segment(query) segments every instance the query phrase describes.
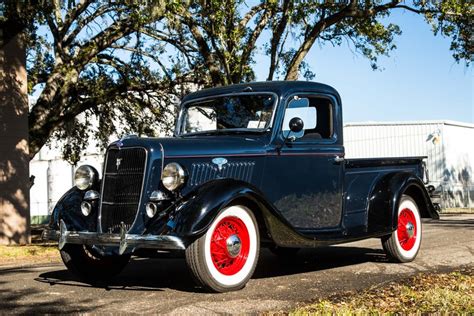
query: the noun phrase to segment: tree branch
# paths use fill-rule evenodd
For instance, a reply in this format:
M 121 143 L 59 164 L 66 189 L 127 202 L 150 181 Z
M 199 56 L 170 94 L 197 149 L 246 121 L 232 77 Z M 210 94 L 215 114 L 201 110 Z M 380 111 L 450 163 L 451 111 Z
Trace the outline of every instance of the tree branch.
M 366 18 L 374 15 L 378 13 L 395 7 L 402 0 L 393 0 L 387 3 L 373 7 L 372 9 L 358 10 L 357 7 L 358 0 L 352 0 L 350 4 L 343 9 L 317 22 L 313 27 L 302 43 L 290 62 L 285 80 L 296 80 L 298 77 L 299 68 L 302 62 L 314 43 L 316 39 L 321 33 L 321 32 L 347 17 L 360 18 Z
M 307 54 L 314 43 L 316 39 L 323 30 L 340 21 L 346 17 L 349 13 L 353 6 L 349 5 L 343 9 L 317 22 L 311 29 L 290 62 L 285 80 L 297 80 L 299 68 L 302 62 Z M 354 2 L 358 0 L 352 1 Z
M 219 69 L 216 65 L 214 57 L 206 41 L 200 31 L 198 27 L 193 19 L 190 15 L 188 11 L 181 12 L 182 21 L 189 29 L 198 46 L 199 50 L 201 54 L 204 59 L 206 66 L 209 70 L 210 75 L 213 85 L 222 85 L 222 75 Z
M 392 8 L 397 8 L 404 9 L 408 11 L 410 11 L 418 14 L 433 13 L 439 13 L 439 11 L 437 10 L 424 9 L 422 10 L 413 8 L 409 6 L 400 4 Z
M 239 28 L 243 30 L 245 27 L 254 16 L 260 11 L 261 11 L 267 7 L 267 3 L 263 2 L 257 5 L 256 5 L 249 10 L 241 20 L 239 24 Z
M 64 37 L 73 23 L 74 23 L 83 12 L 85 12 L 93 0 L 81 0 L 77 6 L 67 12 L 64 22 L 61 29 L 61 36 Z
M 103 5 L 95 10 L 95 12 L 89 15 L 82 19 L 78 19 L 76 27 L 69 34 L 65 35 L 64 40 L 64 46 L 69 46 L 77 37 L 77 36 L 84 28 L 86 26 L 101 16 L 109 12 L 117 11 L 118 12 L 122 11 L 125 9 L 120 9 L 113 6 Z M 89 8 L 87 7 L 83 9 L 85 11 Z M 73 21 L 70 22 L 73 23 Z
M 275 72 L 278 66 L 278 59 L 277 57 L 278 47 L 281 41 L 282 36 L 286 28 L 289 21 L 290 16 L 289 14 L 292 9 L 291 5 L 293 2 L 289 0 L 284 0 L 283 4 L 282 13 L 282 17 L 278 24 L 273 30 L 272 35 L 270 51 L 270 66 L 268 75 L 267 80 L 272 80 Z M 285 41 L 281 44 L 283 45 Z
M 243 72 L 244 65 L 248 65 L 249 59 L 251 54 L 255 47 L 255 43 L 266 26 L 269 19 L 272 13 L 270 10 L 266 10 L 262 15 L 256 25 L 253 32 L 250 35 L 247 41 L 244 45 L 244 47 L 241 58 L 240 63 L 239 75 L 242 76 Z
M 188 41 L 185 42 L 177 40 L 178 39 L 173 39 L 170 34 L 166 34 L 154 29 L 147 27 L 140 29 L 140 32 L 145 35 L 151 38 L 166 42 L 173 46 L 177 49 L 184 53 L 194 52 L 198 51 L 198 48 L 193 45 Z

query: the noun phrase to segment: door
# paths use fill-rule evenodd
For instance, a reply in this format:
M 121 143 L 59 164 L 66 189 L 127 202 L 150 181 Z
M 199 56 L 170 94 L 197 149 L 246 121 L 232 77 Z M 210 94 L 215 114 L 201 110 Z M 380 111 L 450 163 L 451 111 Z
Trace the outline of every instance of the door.
M 339 160 L 344 154 L 342 140 L 338 140 L 338 134 L 334 127 L 340 116 L 334 99 L 324 96 L 316 96 L 298 95 L 290 98 L 285 111 L 286 115 L 294 115 L 287 109 L 303 107 L 308 107 L 307 115 L 316 115 L 316 118 L 303 118 L 304 126 L 302 132 L 290 132 L 284 125 L 281 134 L 282 147 L 268 154 L 262 187 L 266 195 L 281 213 L 297 230 L 309 230 L 339 228 L 341 222 L 342 210 L 342 187 L 343 165 Z M 292 119 L 285 116 L 284 123 L 288 122 Z

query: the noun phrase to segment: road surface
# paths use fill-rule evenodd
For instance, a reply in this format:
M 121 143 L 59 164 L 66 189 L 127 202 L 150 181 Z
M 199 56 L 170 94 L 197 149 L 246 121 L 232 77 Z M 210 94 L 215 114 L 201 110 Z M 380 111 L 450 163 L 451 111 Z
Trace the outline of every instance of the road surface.
M 340 291 L 358 290 L 425 271 L 447 271 L 462 266 L 474 266 L 474 215 L 445 216 L 439 221 L 426 220 L 423 227 L 424 233 L 421 250 L 415 262 L 404 264 L 396 264 L 387 262 L 379 240 L 373 239 L 360 242 L 313 250 L 302 250 L 293 260 L 282 261 L 264 249 L 255 274 L 244 290 L 222 294 L 206 293 L 194 285 L 183 259 L 136 259 L 107 287 L 93 287 L 77 280 L 61 264 L 35 265 L 28 267 L 0 267 L 0 311 L 11 313 L 49 313 L 88 312 L 111 313 L 121 312 L 134 313 L 186 314 L 191 313 L 211 314 L 218 313 L 239 313 L 269 311 L 284 311 Z

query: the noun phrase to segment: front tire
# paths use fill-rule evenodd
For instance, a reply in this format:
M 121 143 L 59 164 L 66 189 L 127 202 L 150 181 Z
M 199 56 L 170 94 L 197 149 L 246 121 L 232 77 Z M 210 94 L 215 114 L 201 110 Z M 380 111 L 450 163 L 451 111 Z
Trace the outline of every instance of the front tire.
M 409 196 L 403 195 L 399 204 L 398 211 L 398 225 L 396 230 L 392 234 L 382 238 L 382 245 L 388 257 L 394 261 L 399 262 L 410 262 L 414 260 L 418 253 L 420 248 L 422 236 L 422 227 L 419 209 L 415 201 Z
M 213 222 L 206 233 L 190 245 L 185 251 L 186 261 L 193 275 L 198 283 L 211 291 L 220 292 L 224 292 L 238 290 L 244 287 L 253 274 L 258 260 L 260 246 L 258 226 L 255 217 L 249 209 L 241 205 L 235 205 L 223 209 Z
M 66 244 L 60 252 L 62 260 L 70 272 L 88 282 L 94 283 L 107 281 L 121 272 L 128 263 L 130 259 L 130 255 L 107 255 L 101 254 L 99 250 L 95 249 L 94 246 L 90 246 L 71 244 Z

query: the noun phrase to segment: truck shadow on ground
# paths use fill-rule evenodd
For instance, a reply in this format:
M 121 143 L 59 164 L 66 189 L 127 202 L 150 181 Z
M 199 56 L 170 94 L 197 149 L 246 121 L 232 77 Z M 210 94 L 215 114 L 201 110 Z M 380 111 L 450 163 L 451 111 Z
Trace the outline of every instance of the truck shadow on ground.
M 14 289 L 8 287 L 6 282 L 0 281 L 0 287 L 3 289 L 0 293 L 0 309 L 3 314 L 8 314 L 8 312 L 16 314 L 32 315 L 39 314 L 49 314 L 53 313 L 57 314 L 80 313 L 89 313 L 102 306 L 89 299 L 77 299 L 75 304 L 68 304 L 68 300 L 64 298 L 49 298 L 48 301 L 36 302 L 31 301 L 32 296 L 42 295 L 42 291 L 34 288 Z
M 147 259 L 133 259 L 122 273 L 106 284 L 90 284 L 82 282 L 65 269 L 56 270 L 40 274 L 36 281 L 56 285 L 103 288 L 107 290 L 150 291 L 159 291 L 170 289 L 187 292 L 206 292 L 194 284 L 183 258 Z M 290 258 L 283 258 L 275 256 L 267 249 L 262 249 L 260 259 L 252 279 L 262 279 L 280 276 L 287 276 L 309 272 L 315 272 L 368 262 L 388 262 L 382 250 L 378 249 L 347 247 L 338 246 L 315 249 L 303 249 Z

